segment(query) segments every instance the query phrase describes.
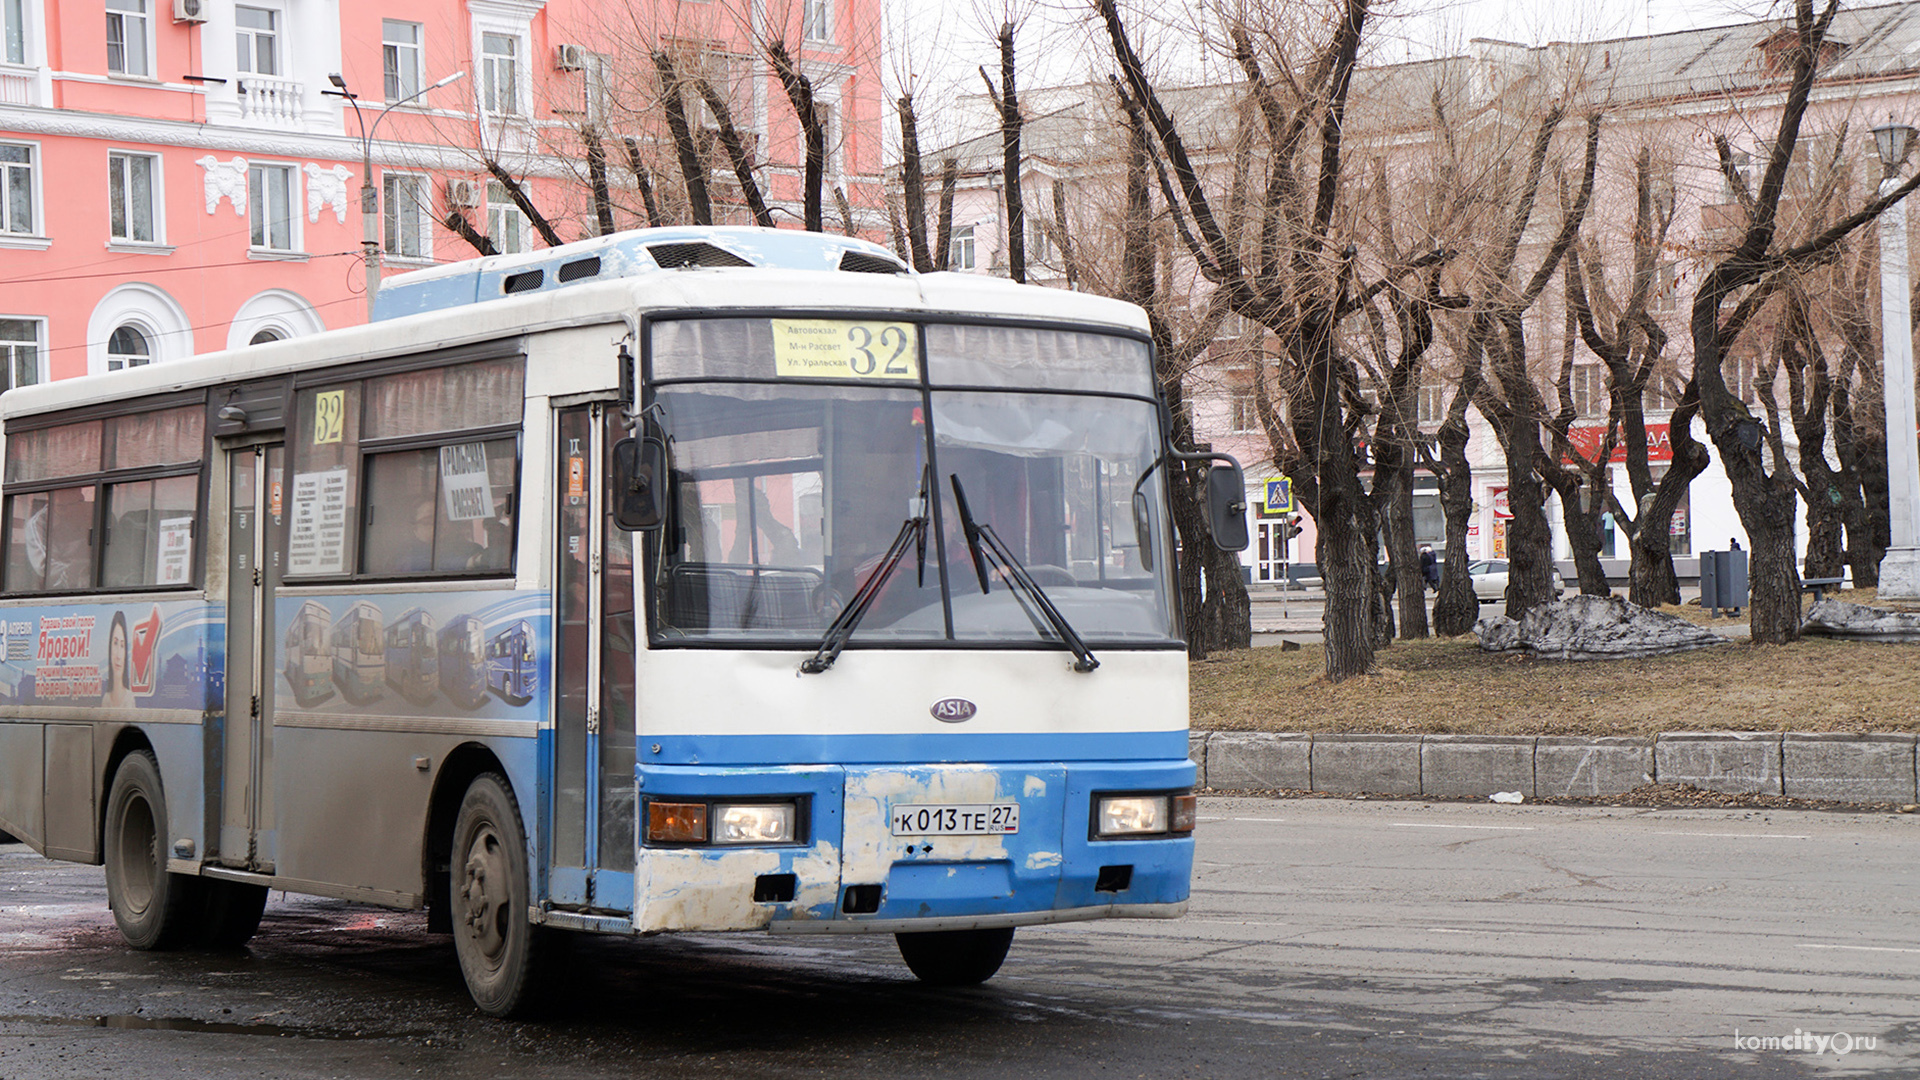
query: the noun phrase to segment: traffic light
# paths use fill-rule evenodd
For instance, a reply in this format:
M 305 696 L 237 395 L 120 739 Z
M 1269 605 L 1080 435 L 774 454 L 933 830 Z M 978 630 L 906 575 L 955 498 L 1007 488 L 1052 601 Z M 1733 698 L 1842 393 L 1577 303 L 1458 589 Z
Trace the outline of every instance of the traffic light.
M 1281 538 L 1290 539 L 1296 536 L 1300 532 L 1302 519 L 1299 514 L 1287 516 L 1280 524 Z

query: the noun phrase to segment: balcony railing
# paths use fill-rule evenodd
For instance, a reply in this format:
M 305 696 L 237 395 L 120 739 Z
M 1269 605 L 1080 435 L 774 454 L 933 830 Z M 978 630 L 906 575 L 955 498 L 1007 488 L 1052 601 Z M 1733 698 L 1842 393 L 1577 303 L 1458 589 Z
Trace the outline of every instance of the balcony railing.
M 238 80 L 238 97 L 242 120 L 249 123 L 276 126 L 297 126 L 301 122 L 304 108 L 305 86 L 296 81 L 246 75 Z
M 0 104 L 13 105 L 35 105 L 35 96 L 36 74 L 32 69 L 0 68 Z

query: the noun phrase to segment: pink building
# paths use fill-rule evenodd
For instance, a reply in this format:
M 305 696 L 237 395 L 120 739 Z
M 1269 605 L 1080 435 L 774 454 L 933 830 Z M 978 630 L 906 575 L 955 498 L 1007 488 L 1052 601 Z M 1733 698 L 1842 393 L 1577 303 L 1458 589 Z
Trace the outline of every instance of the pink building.
M 607 149 L 607 208 L 617 229 L 689 221 L 677 159 L 666 139 L 656 50 L 715 85 L 754 155 L 755 177 L 783 227 L 800 224 L 802 142 L 795 112 L 766 58 L 765 43 L 783 40 L 812 85 L 828 129 L 827 227 L 882 235 L 878 0 L 719 0 L 689 5 L 647 0 L 0 0 L 0 381 L 0 387 L 107 371 L 365 321 L 361 201 L 363 155 L 370 158 L 379 200 L 378 238 L 386 274 L 474 256 L 477 248 L 445 225 L 455 211 L 501 252 L 541 246 L 541 234 L 484 165 L 489 158 L 521 182 L 562 241 L 601 232 L 582 134 L 591 131 Z M 714 223 L 750 223 L 733 170 L 717 147 L 715 115 L 694 90 L 681 88 L 695 140 L 714 179 Z M 835 187 L 844 191 L 851 213 L 836 211 Z M 356 95 L 358 117 L 337 87 Z M 642 171 L 655 199 L 640 196 Z

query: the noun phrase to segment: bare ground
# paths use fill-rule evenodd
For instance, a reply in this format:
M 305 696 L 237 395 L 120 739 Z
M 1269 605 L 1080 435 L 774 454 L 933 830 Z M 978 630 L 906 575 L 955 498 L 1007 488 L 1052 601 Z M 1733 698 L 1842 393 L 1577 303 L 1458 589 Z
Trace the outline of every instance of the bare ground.
M 1715 648 L 1646 659 L 1574 662 L 1481 652 L 1473 635 L 1395 644 L 1376 654 L 1377 673 L 1332 684 L 1325 679 L 1322 648 L 1310 645 L 1291 652 L 1264 647 L 1219 655 L 1191 666 L 1192 727 L 1197 730 L 1435 734 L 1645 735 L 1680 730 L 1920 732 L 1920 646 L 1809 638 L 1784 646 L 1755 645 L 1740 639 Z M 1710 625 L 1730 625 L 1694 607 L 1663 610 Z M 1870 602 L 1871 591 L 1841 596 L 1853 602 Z

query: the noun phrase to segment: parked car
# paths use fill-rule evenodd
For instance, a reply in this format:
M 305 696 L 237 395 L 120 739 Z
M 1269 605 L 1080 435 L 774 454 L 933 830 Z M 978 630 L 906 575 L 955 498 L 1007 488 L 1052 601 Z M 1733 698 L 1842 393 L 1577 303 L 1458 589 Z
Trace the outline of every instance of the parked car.
M 1468 569 L 1476 596 L 1483 601 L 1503 601 L 1509 584 L 1509 563 L 1505 560 L 1481 560 L 1470 563 Z M 1553 591 L 1556 598 L 1563 595 L 1565 588 L 1564 581 L 1556 571 L 1553 578 Z

